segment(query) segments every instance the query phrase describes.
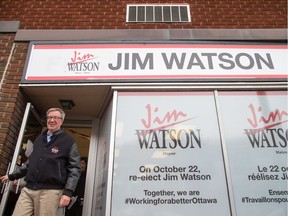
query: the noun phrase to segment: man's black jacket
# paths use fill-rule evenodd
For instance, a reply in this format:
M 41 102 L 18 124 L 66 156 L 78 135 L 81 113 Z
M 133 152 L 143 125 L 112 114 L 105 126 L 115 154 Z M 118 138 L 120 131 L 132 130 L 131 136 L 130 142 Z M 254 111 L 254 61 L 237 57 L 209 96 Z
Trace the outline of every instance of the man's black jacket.
M 77 185 L 78 180 L 80 176 L 80 158 L 77 146 L 73 139 L 61 129 L 52 135 L 50 142 L 47 142 L 47 130 L 37 137 L 33 146 L 33 151 L 25 165 L 21 167 L 19 171 L 13 173 L 8 176 L 11 181 L 21 178 L 25 176 L 25 181 L 27 182 L 26 187 L 33 190 L 46 189 L 64 189 L 63 194 L 71 197 Z

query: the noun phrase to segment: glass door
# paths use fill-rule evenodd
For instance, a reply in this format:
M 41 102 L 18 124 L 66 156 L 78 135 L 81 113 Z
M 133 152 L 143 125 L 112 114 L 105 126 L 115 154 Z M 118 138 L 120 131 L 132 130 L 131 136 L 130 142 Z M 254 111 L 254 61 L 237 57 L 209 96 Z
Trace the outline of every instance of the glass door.
M 9 164 L 7 171 L 7 174 L 12 172 L 20 167 L 24 163 L 25 163 L 32 151 L 33 147 L 33 142 L 36 137 L 41 133 L 43 127 L 43 123 L 40 118 L 38 114 L 31 103 L 27 103 L 22 123 L 19 134 L 14 153 L 12 160 Z M 20 180 L 16 182 L 9 182 L 4 184 L 2 190 L 1 188 L 2 198 L 0 208 L 0 215 L 7 216 L 11 215 L 13 211 L 16 202 L 18 198 L 23 180 Z

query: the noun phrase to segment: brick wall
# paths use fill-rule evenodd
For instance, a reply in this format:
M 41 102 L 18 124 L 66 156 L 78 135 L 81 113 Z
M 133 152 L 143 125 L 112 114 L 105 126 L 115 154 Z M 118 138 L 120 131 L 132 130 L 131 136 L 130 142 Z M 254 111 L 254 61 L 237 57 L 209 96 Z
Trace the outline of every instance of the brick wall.
M 0 96 L 0 175 L 5 174 L 8 164 L 11 160 L 13 155 L 19 132 L 25 107 L 27 102 L 25 97 L 19 89 L 19 85 L 21 78 L 25 62 L 26 54 L 28 50 L 28 43 L 18 43 L 13 45 L 14 35 L 12 34 L 0 34 L 0 74 L 2 82 L 1 81 Z M 13 52 L 11 58 L 10 63 L 8 61 L 11 52 Z M 8 64 L 7 70 L 5 70 L 7 62 Z
M 124 1 L 116 0 L 84 0 L 71 1 L 57 0 L 41 0 L 37 1 L 27 0 L 23 1 L 7 0 L 1 0 L 0 5 L 0 20 L 21 21 L 20 29 L 152 29 L 156 28 L 160 29 L 175 28 L 191 29 L 214 28 L 225 28 L 229 29 L 242 28 L 287 28 L 287 0 L 196 0 L 192 1 L 174 0 L 151 0 L 147 1 L 123 0 Z M 136 3 L 189 3 L 190 5 L 192 22 L 184 24 L 169 24 L 165 23 L 149 24 L 128 24 L 125 22 L 126 14 L 126 5 Z

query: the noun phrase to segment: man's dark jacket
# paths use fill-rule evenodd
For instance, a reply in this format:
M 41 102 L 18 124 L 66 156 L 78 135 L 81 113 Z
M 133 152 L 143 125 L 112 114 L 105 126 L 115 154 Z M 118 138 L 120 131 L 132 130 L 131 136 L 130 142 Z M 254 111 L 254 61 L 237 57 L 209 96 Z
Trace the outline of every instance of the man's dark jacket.
M 26 187 L 33 190 L 46 189 L 64 189 L 63 194 L 71 197 L 77 185 L 78 180 L 80 176 L 80 158 L 76 144 L 72 138 L 61 129 L 52 135 L 50 142 L 47 142 L 47 130 L 37 137 L 33 146 L 33 151 L 25 165 L 20 168 L 20 170 L 9 175 L 8 176 L 11 181 L 21 178 L 25 176 L 25 181 L 27 182 Z

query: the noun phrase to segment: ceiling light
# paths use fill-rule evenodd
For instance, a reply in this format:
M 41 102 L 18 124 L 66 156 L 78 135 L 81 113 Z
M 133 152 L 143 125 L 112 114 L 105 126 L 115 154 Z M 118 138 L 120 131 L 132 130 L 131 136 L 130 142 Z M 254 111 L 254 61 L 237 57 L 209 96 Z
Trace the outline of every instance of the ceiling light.
M 68 99 L 59 99 L 59 101 L 63 109 L 72 109 L 75 105 L 76 104 L 72 101 L 74 100 Z

